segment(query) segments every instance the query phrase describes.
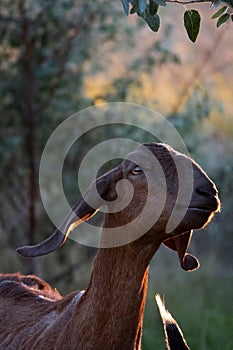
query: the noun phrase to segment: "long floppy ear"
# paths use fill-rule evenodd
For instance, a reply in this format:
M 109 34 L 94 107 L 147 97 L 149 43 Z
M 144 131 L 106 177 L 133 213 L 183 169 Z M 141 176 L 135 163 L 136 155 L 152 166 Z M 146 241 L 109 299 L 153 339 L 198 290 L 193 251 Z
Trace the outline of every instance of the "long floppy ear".
M 166 246 L 176 251 L 177 251 L 181 265 L 182 268 L 186 271 L 191 271 L 195 270 L 200 267 L 199 266 L 199 262 L 197 258 L 192 255 L 187 253 L 188 248 L 191 240 L 192 235 L 192 231 L 189 231 L 181 235 L 171 238 L 168 239 L 163 242 Z
M 87 190 L 84 196 L 87 199 L 91 199 L 92 207 L 86 203 L 86 201 L 82 198 L 76 202 L 72 209 L 71 213 L 69 214 L 61 226 L 49 237 L 47 239 L 36 245 L 30 246 L 25 246 L 17 248 L 17 253 L 25 257 L 35 257 L 45 255 L 50 253 L 56 250 L 62 246 L 65 242 L 70 232 L 74 230 L 78 225 L 87 220 L 94 215 L 95 215 L 99 207 L 103 204 L 104 200 L 108 201 L 112 201 L 117 198 L 116 187 L 116 183 L 121 177 L 121 166 L 118 167 L 100 177 L 93 183 L 90 186 Z M 95 189 L 97 189 L 99 195 L 93 195 L 93 193 L 97 193 Z

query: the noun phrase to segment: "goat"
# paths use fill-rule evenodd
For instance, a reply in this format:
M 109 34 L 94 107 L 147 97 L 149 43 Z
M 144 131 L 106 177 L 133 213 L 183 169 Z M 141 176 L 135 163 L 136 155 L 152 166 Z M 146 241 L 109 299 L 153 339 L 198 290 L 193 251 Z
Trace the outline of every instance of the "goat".
M 195 270 L 199 265 L 198 260 L 187 252 L 193 229 L 200 229 L 206 226 L 214 214 L 220 207 L 217 190 L 214 184 L 197 164 L 190 158 L 176 151 L 166 144 L 148 143 L 139 146 L 125 158 L 120 165 L 98 178 L 92 183 L 83 196 L 75 205 L 63 224 L 51 236 L 41 243 L 34 246 L 19 247 L 16 252 L 25 257 L 33 257 L 47 254 L 61 247 L 72 230 L 82 222 L 94 215 L 103 203 L 108 203 L 108 210 L 105 214 L 99 249 L 95 259 L 89 284 L 85 292 L 75 291 L 64 297 L 35 276 L 2 275 L 0 279 L 0 295 L 1 299 L 0 318 L 0 348 L 7 350 L 19 349 L 24 350 L 43 349 L 50 350 L 108 350 L 141 350 L 143 317 L 147 291 L 149 264 L 161 243 L 178 252 L 181 266 L 187 271 Z M 183 170 L 191 167 L 193 176 L 188 186 L 191 191 L 190 201 L 177 204 L 179 190 L 187 192 L 185 177 L 180 184 L 176 167 L 177 161 Z M 180 222 L 170 231 L 165 228 L 171 216 L 178 218 Z M 181 205 L 186 205 L 184 215 L 180 216 Z M 147 204 L 148 195 L 150 199 L 149 207 Z M 142 218 L 141 212 L 147 207 Z M 127 225 L 135 221 L 135 226 Z M 161 181 L 163 172 L 165 181 Z M 151 220 L 155 214 L 156 220 Z M 125 209 L 121 206 L 126 203 Z M 149 227 L 146 221 L 150 221 Z

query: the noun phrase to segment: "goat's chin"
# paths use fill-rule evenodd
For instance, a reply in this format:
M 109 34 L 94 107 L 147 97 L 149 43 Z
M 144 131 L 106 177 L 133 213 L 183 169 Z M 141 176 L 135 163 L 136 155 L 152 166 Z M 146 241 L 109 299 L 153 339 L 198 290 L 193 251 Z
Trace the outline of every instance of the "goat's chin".
M 184 226 L 190 230 L 195 229 L 201 229 L 207 226 L 208 224 L 211 220 L 214 215 L 214 213 L 213 211 L 196 208 L 189 208 L 186 213 L 184 218 L 182 221 L 181 226 Z

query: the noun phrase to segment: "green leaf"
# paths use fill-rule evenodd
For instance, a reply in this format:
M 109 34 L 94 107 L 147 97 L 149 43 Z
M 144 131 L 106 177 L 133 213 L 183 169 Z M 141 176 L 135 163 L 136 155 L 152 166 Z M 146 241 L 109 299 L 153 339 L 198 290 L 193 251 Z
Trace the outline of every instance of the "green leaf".
M 230 18 L 230 14 L 226 13 L 226 14 L 221 15 L 221 18 L 220 16 L 217 22 L 217 27 L 219 27 L 224 23 Z
M 149 11 L 151 15 L 153 15 L 157 13 L 159 6 L 158 4 L 153 1 L 150 1 L 149 6 Z
M 188 35 L 191 41 L 194 42 L 196 41 L 200 28 L 201 17 L 200 16 L 199 12 L 195 10 L 187 10 L 184 14 L 184 25 L 186 29 Z
M 121 2 L 123 6 L 124 11 L 127 16 L 129 15 L 129 1 L 127 0 L 121 0 Z
M 142 14 L 145 10 L 147 6 L 147 0 L 138 0 L 139 12 Z
M 218 18 L 221 14 L 225 12 L 227 8 L 227 6 L 225 6 L 223 7 L 216 12 L 211 18 L 213 19 Z
M 135 1 L 131 1 L 132 7 L 130 13 L 131 14 L 133 14 L 137 12 L 138 14 L 139 10 L 139 7 L 138 0 L 133 0 Z
M 224 0 L 223 2 L 227 3 L 229 5 L 233 8 L 233 0 Z
M 165 0 L 153 0 L 151 1 L 157 4 L 157 5 L 166 6 L 167 5 Z
M 145 14 L 145 18 L 144 18 L 146 22 L 152 31 L 157 32 L 159 30 L 160 26 L 160 18 L 158 14 L 151 15 L 148 9 L 146 9 Z

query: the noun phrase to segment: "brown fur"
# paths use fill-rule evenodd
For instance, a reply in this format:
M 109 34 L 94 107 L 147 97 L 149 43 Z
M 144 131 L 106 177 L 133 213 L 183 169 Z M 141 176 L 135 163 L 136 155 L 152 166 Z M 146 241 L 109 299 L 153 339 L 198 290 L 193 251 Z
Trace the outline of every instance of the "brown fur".
M 151 190 L 152 203 L 147 216 L 147 220 L 153 215 L 160 203 L 161 189 L 164 185 L 158 176 L 153 170 L 153 162 L 148 163 L 145 148 L 153 153 L 163 168 L 167 184 L 167 189 L 165 205 L 159 218 L 143 236 L 134 236 L 144 225 L 143 219 L 138 221 L 134 231 L 122 231 L 123 238 L 136 238 L 129 243 L 121 246 L 110 248 L 100 248 L 95 259 L 90 282 L 86 291 L 82 296 L 78 291 L 74 292 L 63 298 L 46 283 L 35 276 L 7 275 L 0 275 L 0 349 L 9 350 L 17 349 L 22 350 L 109 350 L 141 350 L 141 345 L 143 318 L 147 290 L 149 263 L 162 242 L 171 238 L 175 240 L 177 235 L 181 235 L 195 228 L 199 229 L 204 226 L 219 208 L 219 202 L 215 186 L 197 164 L 185 156 L 179 155 L 185 166 L 188 162 L 192 164 L 194 171 L 194 184 L 191 205 L 179 226 L 171 233 L 166 233 L 166 224 L 176 201 L 178 188 L 177 172 L 175 168 L 173 158 L 178 154 L 168 146 L 154 143 L 141 146 L 132 154 L 138 157 L 139 164 L 144 161 L 154 184 Z M 134 187 L 134 193 L 131 201 L 125 209 L 105 215 L 101 243 L 110 243 L 114 236 L 110 237 L 107 228 L 117 228 L 139 217 L 141 211 L 144 206 L 148 188 L 146 180 L 143 176 L 132 176 L 132 170 L 135 166 L 132 161 L 126 160 L 118 167 L 98 179 L 96 185 L 103 199 L 108 200 L 110 208 L 114 208 L 115 202 L 110 203 L 117 198 L 116 185 L 120 179 L 128 179 Z M 18 252 L 25 256 L 36 256 L 46 254 L 60 247 L 65 241 L 64 234 L 82 220 L 86 219 L 95 213 L 95 209 L 81 199 L 75 205 L 72 212 L 67 218 L 60 229 L 45 241 L 35 246 L 19 248 Z M 182 251 L 179 255 L 182 263 L 190 240 L 185 237 L 185 245 L 168 244 L 173 250 L 181 246 Z M 124 204 L 128 192 L 124 189 L 118 197 Z M 87 191 L 87 198 L 92 198 L 93 184 Z M 96 209 L 102 204 L 100 199 L 94 198 Z M 207 210 L 195 210 L 191 208 L 211 208 Z

